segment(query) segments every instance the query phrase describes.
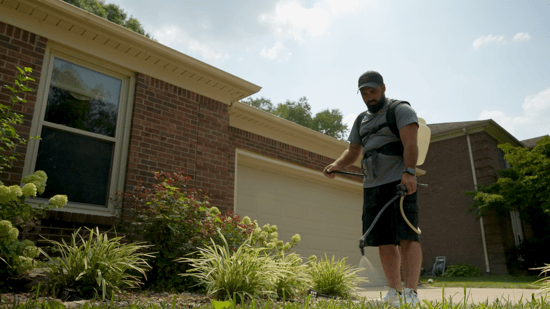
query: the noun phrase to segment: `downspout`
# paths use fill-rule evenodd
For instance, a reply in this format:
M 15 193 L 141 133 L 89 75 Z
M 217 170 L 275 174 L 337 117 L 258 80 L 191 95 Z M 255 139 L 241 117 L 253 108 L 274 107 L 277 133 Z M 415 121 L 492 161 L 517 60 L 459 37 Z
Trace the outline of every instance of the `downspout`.
M 486 268 L 486 272 L 490 274 L 490 268 L 488 254 L 487 246 L 484 227 L 484 223 L 483 216 L 481 216 L 480 219 L 481 234 L 482 238 L 482 242 L 484 253 Z M 463 130 L 466 136 L 468 147 L 471 166 L 471 167 L 475 189 L 477 191 L 478 184 L 477 183 L 477 178 L 475 170 L 473 155 L 470 139 L 469 135 L 465 127 Z

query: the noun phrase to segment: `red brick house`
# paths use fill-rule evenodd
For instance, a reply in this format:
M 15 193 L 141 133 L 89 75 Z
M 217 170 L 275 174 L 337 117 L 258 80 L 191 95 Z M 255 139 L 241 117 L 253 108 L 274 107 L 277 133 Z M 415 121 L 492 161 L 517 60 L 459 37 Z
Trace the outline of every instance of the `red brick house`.
M 419 180 L 428 183 L 429 187 L 420 191 L 421 195 L 420 221 L 424 232 L 422 236 L 424 257 L 422 266 L 427 270 L 432 268 L 436 256 L 446 256 L 447 264 L 467 263 L 479 267 L 482 273 L 503 274 L 510 272 L 506 265 L 506 252 L 521 241 L 532 236 L 529 226 L 522 223 L 517 212 L 511 212 L 507 218 L 501 219 L 494 214 L 490 214 L 478 220 L 466 211 L 471 203 L 471 197 L 465 196 L 462 192 L 475 190 L 477 185 L 487 185 L 496 181 L 498 177 L 497 170 L 509 167 L 503 158 L 504 154 L 496 145 L 508 143 L 514 146 L 533 148 L 541 137 L 520 142 L 495 122 L 491 120 L 474 121 L 434 124 L 428 125 L 432 132 L 430 148 L 423 168 L 429 172 Z
M 0 180 L 7 184 L 19 184 L 22 177 L 40 169 L 49 175 L 45 198 L 59 193 L 69 195 L 69 204 L 62 209 L 49 212 L 37 233 L 48 238 L 65 237 L 81 225 L 111 226 L 116 211 L 108 200 L 116 190 L 131 189 L 141 179 L 148 183 L 154 182 L 150 170 L 175 170 L 182 167 L 192 178 L 191 185 L 210 195 L 214 206 L 279 226 L 279 237 L 287 241 L 297 232 L 303 237 L 296 251 L 306 257 L 312 254 L 345 257 L 352 263 L 359 263 L 358 239 L 361 229 L 359 222 L 362 202 L 362 185 L 359 179 L 341 177 L 331 180 L 322 176 L 321 170 L 349 147 L 346 143 L 253 108 L 238 101 L 259 91 L 260 87 L 63 2 L 55 0 L 5 0 L 0 3 L 0 80 L 2 84 L 12 84 L 17 73 L 16 66 L 33 68 L 35 94 L 27 96 L 28 104 L 14 108 L 25 116 L 25 123 L 17 128 L 24 137 L 41 135 L 42 141 L 34 140 L 16 150 L 23 156 L 15 166 L 0 175 Z M 484 247 L 485 242 L 491 273 L 505 273 L 504 254 L 510 238 L 504 223 L 485 217 L 483 240 L 480 223 L 465 212 L 470 200 L 460 192 L 495 180 L 502 161 L 496 145 L 502 142 L 522 145 L 492 120 L 461 123 L 432 125 L 432 144 L 423 168 L 428 173 L 420 179 L 430 185 L 421 196 L 421 226 L 423 231 L 424 267 L 429 270 L 435 256 L 445 255 L 449 264 L 464 262 L 485 268 Z M 371 285 L 383 285 L 377 249 L 368 248 L 366 255 L 379 270 L 377 275 L 371 274 Z M 9 92 L 3 88 L 0 94 L 1 104 L 9 104 Z M 350 171 L 360 172 L 359 162 Z M 86 121 L 78 121 L 81 114 L 86 113 Z M 78 106 L 89 106 L 84 111 Z

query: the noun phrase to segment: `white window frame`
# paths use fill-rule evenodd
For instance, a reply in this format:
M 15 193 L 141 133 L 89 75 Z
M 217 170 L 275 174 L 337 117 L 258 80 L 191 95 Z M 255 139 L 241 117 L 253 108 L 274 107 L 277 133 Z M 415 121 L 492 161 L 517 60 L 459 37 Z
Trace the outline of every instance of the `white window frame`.
M 30 137 L 41 135 L 47 105 L 48 93 L 52 75 L 54 58 L 58 58 L 81 66 L 122 80 L 118 114 L 115 137 L 110 137 L 57 124 L 47 123 L 50 128 L 62 128 L 63 131 L 101 139 L 107 141 L 114 142 L 114 151 L 112 161 L 109 192 L 110 197 L 114 196 L 116 191 L 122 192 L 124 189 L 131 125 L 135 87 L 135 73 L 109 62 L 84 54 L 79 51 L 52 42 L 48 42 L 43 64 L 31 128 Z M 72 202 L 69 200 L 69 204 L 54 210 L 75 213 L 81 213 L 94 215 L 113 216 L 117 214 L 117 210 L 109 199 L 107 206 Z M 23 171 L 23 176 L 34 174 L 40 141 L 32 138 L 27 145 L 27 151 Z M 27 200 L 31 204 L 40 204 L 47 203 L 48 199 L 38 197 Z

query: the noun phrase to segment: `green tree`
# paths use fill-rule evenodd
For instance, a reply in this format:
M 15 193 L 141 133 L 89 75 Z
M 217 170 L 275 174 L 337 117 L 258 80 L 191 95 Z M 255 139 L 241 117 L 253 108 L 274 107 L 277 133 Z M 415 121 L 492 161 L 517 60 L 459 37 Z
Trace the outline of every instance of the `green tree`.
M 540 140 L 534 148 L 515 147 L 509 144 L 498 145 L 506 154 L 504 158 L 510 163 L 511 168 L 497 171 L 500 177 L 495 183 L 487 186 L 479 186 L 477 191 L 464 192 L 467 195 L 472 196 L 474 200 L 469 210 L 478 215 L 483 215 L 490 210 L 494 210 L 498 214 L 503 215 L 512 210 L 519 211 L 521 218 L 531 225 L 536 236 L 543 237 L 550 234 L 550 192 L 550 138 L 546 136 Z
M 147 37 L 148 38 L 152 38 L 150 34 L 146 33 L 139 21 L 131 16 L 128 19 L 126 12 L 117 5 L 113 4 L 105 4 L 104 0 L 62 0 L 65 2 L 101 17 Z
M 313 129 L 324 134 L 334 137 L 341 140 L 343 139 L 348 130 L 347 125 L 343 123 L 343 114 L 337 109 L 331 109 L 333 110 L 326 109 L 316 114 L 315 118 L 313 119 L 312 128 Z
M 550 262 L 547 255 L 540 254 L 542 248 L 550 247 L 550 193 L 550 137 L 546 136 L 538 142 L 536 146 L 532 149 L 505 144 L 497 146 L 506 153 L 504 158 L 510 163 L 511 168 L 497 171 L 500 177 L 495 183 L 487 186 L 479 186 L 477 191 L 464 192 L 464 194 L 474 197 L 469 211 L 479 216 L 483 215 L 490 211 L 495 211 L 500 217 L 504 217 L 509 211 L 518 211 L 522 220 L 532 227 L 533 237 L 525 240 L 518 246 L 507 251 L 507 261 L 509 267 L 527 270 L 536 267 L 541 267 Z
M 342 122 L 343 116 L 341 112 L 337 109 L 332 110 L 328 109 L 322 111 L 316 114 L 315 117 L 312 116 L 311 107 L 306 97 L 302 97 L 297 101 L 292 101 L 288 100 L 284 103 L 280 103 L 275 106 L 270 100 L 263 97 L 259 98 L 249 98 L 241 102 L 245 103 L 259 109 L 296 123 L 337 139 L 343 139 L 348 130 L 347 125 Z
M 301 97 L 297 102 L 288 100 L 284 103 L 279 103 L 275 109 L 274 108 L 273 114 L 280 117 L 301 125 L 310 128 L 312 128 L 313 121 L 311 113 L 311 107 L 307 101 L 307 97 Z
M 271 113 L 273 112 L 273 105 L 271 101 L 271 100 L 264 98 L 266 97 L 263 97 L 259 98 L 255 98 L 257 99 L 252 98 L 248 98 L 242 101 L 244 103 L 254 107 L 261 110 Z

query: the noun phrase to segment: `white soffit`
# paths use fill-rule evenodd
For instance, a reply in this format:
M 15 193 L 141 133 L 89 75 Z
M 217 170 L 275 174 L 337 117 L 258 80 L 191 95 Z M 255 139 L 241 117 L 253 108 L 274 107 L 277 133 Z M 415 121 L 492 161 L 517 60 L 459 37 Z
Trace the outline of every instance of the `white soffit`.
M 133 71 L 139 72 L 227 104 L 249 96 L 259 91 L 260 87 L 163 45 L 125 28 L 68 4 L 59 0 L 0 0 L 0 20 L 4 22 L 62 44 L 81 52 L 90 54 L 127 68 Z

